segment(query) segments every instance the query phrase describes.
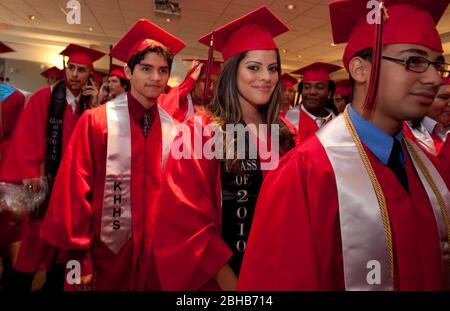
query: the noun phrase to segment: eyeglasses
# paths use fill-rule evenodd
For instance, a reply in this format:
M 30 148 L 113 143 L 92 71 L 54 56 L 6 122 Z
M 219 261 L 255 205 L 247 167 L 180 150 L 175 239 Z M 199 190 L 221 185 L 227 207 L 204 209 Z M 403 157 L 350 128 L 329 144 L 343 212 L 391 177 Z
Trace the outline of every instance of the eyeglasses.
M 423 73 L 428 70 L 429 66 L 433 65 L 437 71 L 441 74 L 442 77 L 447 77 L 450 73 L 450 65 L 442 61 L 433 62 L 423 57 L 419 56 L 411 56 L 406 59 L 400 59 L 386 56 L 382 56 L 382 58 L 391 61 L 399 63 L 405 66 L 406 70 L 418 73 Z

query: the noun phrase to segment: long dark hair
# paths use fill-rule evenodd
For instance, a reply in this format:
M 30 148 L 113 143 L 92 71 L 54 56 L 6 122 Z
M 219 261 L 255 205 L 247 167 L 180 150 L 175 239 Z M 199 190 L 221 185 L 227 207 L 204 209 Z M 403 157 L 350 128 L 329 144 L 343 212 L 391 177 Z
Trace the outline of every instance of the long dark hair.
M 217 86 L 214 91 L 213 99 L 207 108 L 211 114 L 211 118 L 215 123 L 219 124 L 224 132 L 226 124 L 244 124 L 243 116 L 238 95 L 237 78 L 237 71 L 240 63 L 246 56 L 248 52 L 243 52 L 232 57 L 225 62 L 221 73 L 218 80 Z M 278 69 L 278 81 L 276 86 L 267 105 L 264 106 L 262 112 L 266 118 L 265 122 L 269 125 L 278 123 L 280 131 L 279 130 L 280 152 L 282 153 L 286 152 L 294 146 L 293 138 L 286 125 L 280 122 L 279 119 L 282 91 L 281 86 L 281 64 L 279 52 L 276 49 Z M 238 160 L 235 152 L 235 159 L 226 159 L 226 167 L 232 171 L 239 171 Z M 224 144 L 224 154 L 226 154 L 226 144 Z

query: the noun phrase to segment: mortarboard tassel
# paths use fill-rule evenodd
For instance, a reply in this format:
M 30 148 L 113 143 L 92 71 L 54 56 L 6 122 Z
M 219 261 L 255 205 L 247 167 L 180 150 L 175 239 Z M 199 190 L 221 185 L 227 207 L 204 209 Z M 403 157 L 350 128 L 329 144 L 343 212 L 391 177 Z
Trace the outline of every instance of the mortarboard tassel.
M 211 81 L 210 80 L 213 63 L 214 43 L 214 32 L 212 32 L 210 42 L 208 53 L 208 59 L 206 67 L 205 82 L 204 90 L 203 95 L 202 102 L 201 104 L 203 107 L 206 106 L 206 103 L 210 102 L 209 99 L 211 95 L 210 92 L 210 85 Z
M 375 44 L 373 52 L 372 63 L 372 68 L 371 75 L 368 92 L 365 101 L 364 106 L 364 110 L 371 112 L 374 108 L 379 82 L 379 76 L 381 64 L 381 59 L 383 47 L 383 30 L 384 22 L 387 17 L 384 1 L 381 1 L 378 9 L 380 18 L 379 23 L 376 24 L 375 35 Z

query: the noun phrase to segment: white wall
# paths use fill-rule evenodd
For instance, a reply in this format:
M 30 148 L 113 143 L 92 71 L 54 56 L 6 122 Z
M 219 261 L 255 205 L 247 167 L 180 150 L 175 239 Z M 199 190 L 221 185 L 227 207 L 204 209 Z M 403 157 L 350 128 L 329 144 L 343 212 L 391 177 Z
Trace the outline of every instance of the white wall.
M 37 89 L 41 87 L 46 85 L 46 80 L 39 74 L 44 70 L 41 67 L 41 63 L 20 60 L 10 59 L 6 59 L 5 64 L 5 77 L 9 77 L 10 81 L 9 83 L 15 87 L 29 92 L 33 92 Z

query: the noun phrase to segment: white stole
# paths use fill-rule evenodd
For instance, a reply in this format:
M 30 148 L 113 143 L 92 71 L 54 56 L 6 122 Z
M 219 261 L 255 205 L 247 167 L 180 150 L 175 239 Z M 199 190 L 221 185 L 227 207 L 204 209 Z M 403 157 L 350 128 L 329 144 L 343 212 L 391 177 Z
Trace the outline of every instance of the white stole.
M 132 159 L 131 148 L 131 133 L 127 94 L 125 93 L 106 103 L 107 129 L 108 134 L 107 145 L 107 154 L 105 182 L 101 226 L 101 240 L 114 254 L 118 253 L 126 242 L 131 238 L 132 232 L 132 217 L 130 197 L 131 193 L 131 163 Z M 173 130 L 175 123 L 169 114 L 158 105 L 158 110 L 161 124 L 162 140 L 162 148 L 161 173 L 163 170 L 172 144 L 177 132 Z

